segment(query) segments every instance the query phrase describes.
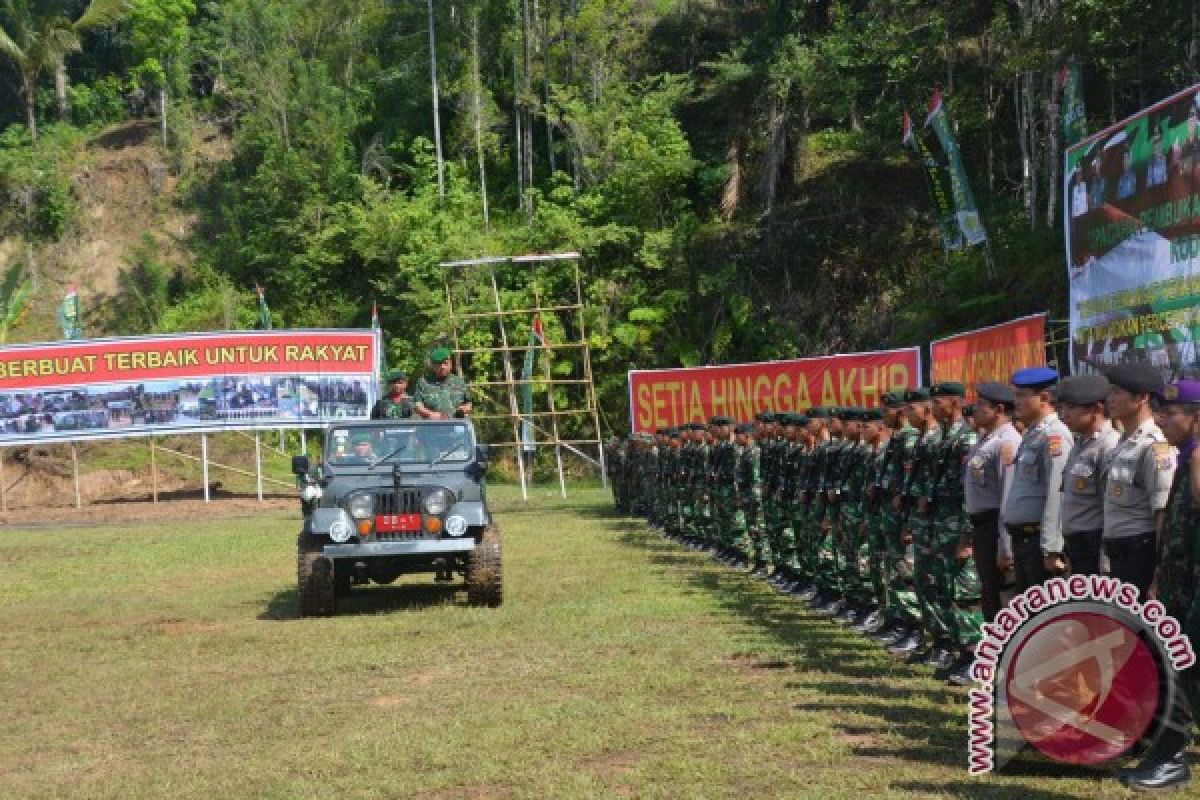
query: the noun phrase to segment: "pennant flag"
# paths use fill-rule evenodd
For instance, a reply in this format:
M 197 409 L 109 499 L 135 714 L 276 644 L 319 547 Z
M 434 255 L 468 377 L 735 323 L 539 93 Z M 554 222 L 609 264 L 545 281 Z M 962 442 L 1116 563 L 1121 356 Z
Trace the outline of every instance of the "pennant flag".
M 272 330 L 272 325 L 270 313 L 265 297 L 265 293 L 262 287 L 256 284 L 255 288 L 257 293 L 260 319 L 259 321 L 260 329 L 268 330 Z
M 934 201 L 943 247 L 946 251 L 961 249 L 963 245 L 963 240 L 951 198 L 951 191 L 949 171 L 946 165 L 938 161 L 919 133 L 913 129 L 911 117 L 905 109 L 902 119 L 902 143 L 913 148 L 915 154 L 923 169 L 929 190 Z
M 1061 110 L 1062 116 L 1062 133 L 1065 146 L 1069 148 L 1086 137 L 1086 118 L 1082 92 L 1082 82 L 1081 71 L 1078 63 L 1073 58 L 1059 70 L 1058 82 L 1062 92 Z
M 75 285 L 71 285 L 58 310 L 58 316 L 64 339 L 79 339 L 83 338 L 78 292 Z
M 935 89 L 928 106 L 929 111 L 926 121 L 926 127 L 932 126 L 935 134 L 947 159 L 946 165 L 949 171 L 951 192 L 955 209 L 955 216 L 963 237 L 969 245 L 983 244 L 987 237 L 961 159 L 961 155 L 944 106 L 940 88 Z
M 371 324 L 371 328 L 376 331 L 379 338 L 377 349 L 378 357 L 378 362 L 377 366 L 379 379 L 382 382 L 386 382 L 387 371 L 386 354 L 386 349 L 383 343 L 383 335 L 380 324 L 377 304 L 374 297 L 372 301 Z
M 539 316 L 535 316 L 532 325 L 522 370 L 521 377 L 522 416 L 521 437 L 524 452 L 532 453 L 536 448 L 536 439 L 532 419 L 532 377 L 536 356 L 537 348 L 545 346 L 546 342 L 543 326 Z

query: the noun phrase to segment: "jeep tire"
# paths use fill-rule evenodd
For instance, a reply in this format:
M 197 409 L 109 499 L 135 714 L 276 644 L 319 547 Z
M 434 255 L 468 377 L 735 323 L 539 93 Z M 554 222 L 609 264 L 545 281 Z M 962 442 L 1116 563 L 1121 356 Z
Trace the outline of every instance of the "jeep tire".
M 476 606 L 497 607 L 502 604 L 502 578 L 500 534 L 495 526 L 489 525 L 484 531 L 480 541 L 469 553 L 467 558 L 466 581 L 469 605 Z
M 298 540 L 297 555 L 297 591 L 298 611 L 299 617 L 324 616 L 331 615 L 335 609 L 334 563 L 323 555 L 321 543 L 302 533 Z

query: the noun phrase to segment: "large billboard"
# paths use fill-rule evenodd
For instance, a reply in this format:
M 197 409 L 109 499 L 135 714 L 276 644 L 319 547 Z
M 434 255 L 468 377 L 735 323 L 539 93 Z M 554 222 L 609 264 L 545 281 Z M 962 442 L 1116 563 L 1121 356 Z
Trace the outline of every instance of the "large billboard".
M 707 422 L 713 415 L 728 415 L 740 421 L 751 421 L 756 413 L 764 411 L 801 411 L 818 406 L 878 406 L 884 392 L 918 386 L 921 380 L 920 349 L 914 348 L 789 360 L 690 368 L 629 371 L 631 426 L 635 432 L 649 432 L 690 422 Z
M 332 420 L 366 418 L 377 397 L 377 332 L 369 330 L 279 330 L 226 332 L 88 340 L 0 347 L 0 445 L 106 437 L 248 429 L 315 427 Z
M 936 340 L 931 343 L 931 384 L 948 380 L 967 384 L 969 400 L 974 400 L 974 384 L 987 381 L 1009 382 L 1013 372 L 1028 367 L 1046 365 L 1045 331 L 1046 327 L 1046 314 L 1042 313 Z
M 1200 275 L 1200 196 L 1196 184 L 1200 173 L 1199 86 L 1191 87 L 1066 150 L 1064 174 L 1065 230 L 1070 289 L 1071 356 L 1073 368 L 1136 361 L 1148 362 L 1168 370 L 1194 370 L 1197 363 L 1196 341 L 1200 326 Z

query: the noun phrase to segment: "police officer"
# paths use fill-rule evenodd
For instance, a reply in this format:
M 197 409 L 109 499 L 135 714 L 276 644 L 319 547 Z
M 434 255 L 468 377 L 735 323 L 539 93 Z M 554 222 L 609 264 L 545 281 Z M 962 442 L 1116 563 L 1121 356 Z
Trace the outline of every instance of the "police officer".
M 1200 380 L 1180 380 L 1163 388 L 1160 399 L 1162 406 L 1155 418 L 1170 444 L 1178 448 L 1177 464 L 1162 527 L 1161 557 L 1154 583 L 1155 590 L 1167 613 L 1181 623 L 1183 633 L 1189 636 L 1193 644 L 1200 641 L 1200 450 L 1197 446 L 1200 435 Z M 1126 786 L 1140 790 L 1164 789 L 1185 784 L 1191 778 L 1185 751 L 1191 739 L 1195 711 L 1200 698 L 1200 675 L 1194 666 L 1179 675 L 1183 691 L 1176 692 L 1167 711 L 1163 730 L 1136 767 L 1118 771 L 1118 779 Z
M 396 369 L 390 371 L 387 376 L 389 390 L 387 395 L 379 399 L 372 409 L 370 419 L 404 419 L 411 418 L 415 412 L 413 399 L 407 392 L 407 376 L 403 370 Z
M 1014 460 L 1021 439 L 1010 419 L 1015 403 L 1014 391 L 1010 386 L 995 381 L 977 384 L 974 421 L 979 433 L 979 438 L 967 457 L 965 504 L 972 526 L 963 543 L 973 553 L 980 580 L 982 610 L 985 621 L 992 621 L 1000 608 L 1001 559 L 1008 560 L 1011 549 L 1007 532 L 1001 537 L 1000 512 L 1012 477 Z
M 1073 441 L 1069 430 L 1053 411 L 1049 388 L 1058 383 L 1058 373 L 1051 367 L 1036 367 L 1020 370 L 1013 374 L 1011 382 L 1014 387 L 1016 411 L 1027 427 L 1017 451 L 1013 477 L 1002 515 L 1012 541 L 1018 592 L 1041 583 L 1049 577 L 1048 565 L 1059 567 L 1062 563 L 1062 539 L 1060 521 L 1062 472 Z
M 1072 573 L 1095 574 L 1100 572 L 1104 510 L 1104 476 L 1109 457 L 1120 437 L 1107 417 L 1105 403 L 1110 386 L 1104 375 L 1088 374 L 1069 377 L 1062 381 L 1059 388 L 1059 402 L 1064 421 L 1074 434 L 1074 445 L 1064 467 L 1062 518 L 1064 549 L 1067 565 Z
M 1113 417 L 1121 422 L 1124 433 L 1111 454 L 1106 479 L 1103 534 L 1104 548 L 1110 563 L 1110 574 L 1134 585 L 1144 594 L 1150 586 L 1156 566 L 1156 543 L 1175 468 L 1175 453 L 1154 420 L 1149 398 L 1163 388 L 1161 371 L 1147 364 L 1122 364 L 1105 370 L 1110 384 L 1108 403 Z

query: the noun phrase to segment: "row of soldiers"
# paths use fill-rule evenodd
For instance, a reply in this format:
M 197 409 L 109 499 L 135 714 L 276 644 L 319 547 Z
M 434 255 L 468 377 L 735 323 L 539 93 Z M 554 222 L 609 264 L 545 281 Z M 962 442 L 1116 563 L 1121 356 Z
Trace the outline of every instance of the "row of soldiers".
M 796 595 L 817 610 L 874 638 L 895 653 L 933 667 L 938 677 L 966 686 L 973 649 L 981 636 L 982 616 L 978 578 L 971 555 L 960 546 L 967 523 L 963 500 L 963 464 L 977 437 L 964 416 L 966 387 L 959 383 L 940 383 L 930 388 L 886 393 L 881 408 L 814 408 L 804 413 L 760 413 L 754 422 L 737 425 L 724 416 L 635 437 L 607 454 L 618 511 L 646 515 L 653 526 L 695 548 L 711 550 L 721 562 L 747 567 L 782 590 Z
M 1063 573 L 1107 573 L 1137 587 L 1143 599 L 1158 598 L 1194 641 L 1200 641 L 1200 398 L 1200 380 L 1163 385 L 1160 371 L 1146 365 L 1130 364 L 1063 380 L 1049 367 L 1015 372 L 1010 383 L 979 383 L 974 407 L 965 406 L 966 389 L 960 382 L 885 394 L 881 409 L 813 408 L 803 414 L 765 412 L 743 425 L 721 416 L 610 444 L 606 456 L 618 511 L 643 515 L 666 535 L 768 579 L 776 587 L 806 600 L 819 613 L 841 621 L 958 686 L 971 684 L 970 667 L 983 622 L 995 618 L 1005 583 L 1018 592 Z M 1200 677 L 1193 668 L 1181 675 L 1184 688 L 1163 712 L 1166 721 L 1136 767 L 1117 771 L 1122 784 L 1138 789 L 1163 789 L 1189 781 L 1185 751 L 1194 727 L 1192 707 L 1200 701 Z

